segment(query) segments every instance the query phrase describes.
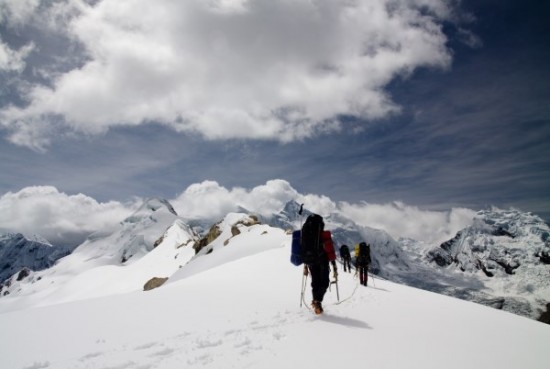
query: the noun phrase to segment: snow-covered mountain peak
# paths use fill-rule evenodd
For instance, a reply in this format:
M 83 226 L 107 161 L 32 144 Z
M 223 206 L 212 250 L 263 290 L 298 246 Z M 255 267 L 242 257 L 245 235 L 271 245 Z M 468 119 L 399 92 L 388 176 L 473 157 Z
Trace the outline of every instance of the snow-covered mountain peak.
M 174 216 L 179 216 L 176 212 L 173 207 L 167 200 L 159 198 L 152 198 L 145 201 L 133 214 L 126 218 L 123 222 L 128 223 L 134 223 L 142 221 L 142 219 L 147 218 L 151 218 L 158 217 L 162 214 L 170 214 Z
M 21 233 L 12 233 L 9 232 L 5 233 L 0 233 L 0 242 L 4 242 L 9 241 L 17 242 L 24 241 L 42 243 L 40 244 L 52 246 L 52 244 L 42 236 L 33 234 L 34 235 L 25 235 Z
M 427 252 L 426 258 L 438 271 L 448 276 L 462 272 L 462 279 L 466 278 L 475 283 L 465 289 L 450 285 L 443 287 L 438 285 L 437 290 L 454 295 L 461 295 L 468 299 L 534 318 L 540 317 L 550 299 L 550 285 L 548 277 L 548 264 L 550 264 L 550 229 L 540 217 L 514 209 L 504 210 L 494 208 L 478 212 L 472 225 L 458 232 L 454 238 Z M 456 279 L 451 279 L 452 283 L 457 283 Z
M 290 219 L 296 219 L 299 215 L 300 209 L 304 210 L 308 213 L 307 209 L 303 209 L 303 204 L 298 203 L 294 200 L 289 200 L 285 205 L 281 212 L 281 214 L 286 214 L 289 218 Z
M 269 215 L 268 217 L 270 225 L 285 229 L 299 229 L 302 222 L 312 213 L 306 209 L 300 204 L 294 200 L 289 200 L 285 205 L 281 211 L 277 213 Z M 301 208 L 302 210 L 302 215 L 299 214 Z
M 442 267 L 455 263 L 464 271 L 471 271 L 482 270 L 489 276 L 493 276 L 492 272 L 485 269 L 488 260 L 498 260 L 497 254 L 503 252 L 508 256 L 498 261 L 499 265 L 503 266 L 508 274 L 513 274 L 512 270 L 519 266 L 518 261 L 528 256 L 540 255 L 544 251 L 548 252 L 550 247 L 549 241 L 550 229 L 540 217 L 514 209 L 504 210 L 495 209 L 479 211 L 471 226 L 459 231 L 453 239 L 445 242 L 431 252 L 429 256 Z
M 52 266 L 56 260 L 70 253 L 70 249 L 64 247 L 52 245 L 41 236 L 27 237 L 20 233 L 6 233 L 0 235 L 0 283 L 24 268 L 28 268 L 32 270 L 41 270 Z
M 223 262 L 291 242 L 289 231 L 299 229 L 311 212 L 304 207 L 300 216 L 301 205 L 295 201 L 289 201 L 280 212 L 270 215 L 262 214 L 262 224 L 245 210 L 228 214 L 216 224 L 204 219 L 190 221 L 178 216 L 166 199 L 149 199 L 135 213 L 118 224 L 90 237 L 70 255 L 62 259 L 52 268 L 33 274 L 9 287 L 10 297 L 36 295 L 28 305 L 33 306 L 35 300 L 45 304 L 59 302 L 59 295 L 66 299 L 85 298 L 141 289 L 143 283 L 152 278 L 171 280 L 176 271 L 178 280 Z M 471 226 L 463 229 L 452 239 L 436 247 L 409 239 L 396 240 L 385 231 L 357 224 L 339 212 L 324 215 L 325 229 L 331 231 L 336 249 L 345 244 L 353 248 L 358 242 L 365 241 L 371 245 L 372 264 L 369 271 L 390 280 L 483 303 L 537 319 L 541 309 L 550 299 L 550 291 L 545 263 L 550 263 L 549 228 L 539 217 L 516 210 L 502 210 L 494 208 L 480 211 Z M 100 284 L 100 275 L 112 276 L 113 285 Z M 237 253 L 225 249 L 241 248 Z
M 497 208 L 479 211 L 474 219 L 474 223 L 473 228 L 495 232 L 501 231 L 509 233 L 512 236 L 525 236 L 534 235 L 540 237 L 543 242 L 547 240 L 550 236 L 550 227 L 538 216 L 528 212 L 523 212 L 519 210 L 515 209 L 502 210 Z
M 154 277 L 167 277 L 191 259 L 195 253 L 193 247 L 198 237 L 184 221 L 176 215 L 169 203 L 164 200 L 154 199 L 146 201 L 132 217 L 121 222 L 110 232 L 96 233 L 79 246 L 69 255 L 61 259 L 49 269 L 28 274 L 26 278 L 15 281 L 3 290 L 10 295 L 4 298 L 16 300 L 22 296 L 22 301 L 32 301 L 28 304 L 48 304 L 141 289 L 148 280 Z M 110 283 L 106 284 L 103 276 L 110 276 Z

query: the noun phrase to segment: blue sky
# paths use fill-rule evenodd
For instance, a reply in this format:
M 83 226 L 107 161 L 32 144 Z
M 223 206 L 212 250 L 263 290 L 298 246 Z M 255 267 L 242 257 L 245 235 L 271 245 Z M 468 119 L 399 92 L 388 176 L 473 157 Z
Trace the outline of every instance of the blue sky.
M 0 0 L 0 195 L 30 186 L 49 185 L 69 194 L 83 193 L 99 201 L 126 201 L 136 196 L 174 198 L 192 184 L 211 179 L 226 188 L 253 188 L 273 179 L 285 179 L 300 193 L 325 195 L 336 201 L 382 203 L 398 201 L 425 209 L 441 210 L 462 207 L 478 210 L 487 206 L 516 207 L 548 217 L 550 213 L 550 73 L 549 5 L 542 1 L 462 1 L 452 8 L 442 1 L 380 1 L 369 7 L 366 2 L 323 1 L 313 2 L 244 0 L 189 1 L 185 6 L 172 1 L 140 2 L 141 9 L 133 9 L 127 1 L 59 1 L 52 2 Z

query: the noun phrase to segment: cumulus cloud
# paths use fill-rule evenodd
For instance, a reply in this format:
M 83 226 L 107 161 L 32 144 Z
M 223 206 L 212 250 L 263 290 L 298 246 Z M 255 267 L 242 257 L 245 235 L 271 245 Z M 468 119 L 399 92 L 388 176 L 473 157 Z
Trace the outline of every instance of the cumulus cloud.
M 328 0 L 306 1 L 278 0 L 155 0 L 105 0 L 101 1 L 63 0 L 32 6 L 36 1 L 26 0 L 30 9 L 52 18 L 63 16 L 66 36 L 78 43 L 85 51 L 86 62 L 62 73 L 53 74 L 52 81 L 26 89 L 27 106 L 9 106 L 0 111 L 0 121 L 11 133 L 11 142 L 36 148 L 46 147 L 50 141 L 42 135 L 54 135 L 59 129 L 91 134 L 103 133 L 115 125 L 136 125 L 153 122 L 164 124 L 179 132 L 199 134 L 208 139 L 240 138 L 290 141 L 347 128 L 339 119 L 343 114 L 378 120 L 400 109 L 383 89 L 395 76 L 406 76 L 419 67 L 447 67 L 452 59 L 441 24 L 452 15 L 451 5 L 445 0 L 390 0 L 370 1 Z M 58 127 L 54 131 L 42 128 L 53 123 Z
M 115 201 L 100 203 L 92 198 L 82 194 L 70 195 L 60 192 L 55 187 L 47 186 L 26 187 L 15 193 L 9 192 L 0 197 L 0 230 L 4 232 L 15 232 L 22 233 L 28 236 L 36 234 L 42 236 L 54 244 L 63 244 L 75 246 L 81 243 L 92 232 L 109 230 L 133 212 L 136 208 Z
M 189 219 L 209 219 L 214 222 L 219 220 L 225 216 L 228 212 L 234 212 L 242 208 L 254 213 L 266 216 L 280 211 L 288 201 L 301 197 L 296 190 L 292 188 L 288 182 L 278 179 L 268 181 L 265 185 L 261 185 L 251 189 L 247 189 L 240 187 L 235 187 L 231 189 L 227 189 L 214 181 L 205 181 L 196 184 L 192 184 L 175 199 L 170 200 L 179 215 Z
M 220 220 L 228 213 L 244 208 L 253 213 L 267 217 L 282 210 L 286 203 L 292 200 L 303 203 L 308 210 L 323 215 L 338 214 L 353 220 L 358 224 L 374 228 L 383 229 L 395 238 L 406 237 L 432 244 L 452 238 L 459 230 L 471 224 L 475 212 L 469 209 L 457 208 L 447 211 L 427 211 L 398 202 L 386 204 L 380 204 L 336 202 L 326 196 L 314 194 L 301 194 L 285 180 L 275 179 L 250 189 L 239 187 L 228 189 L 214 181 L 205 181 L 188 186 L 181 194 L 174 199 L 169 200 L 178 214 L 187 219 L 211 220 L 212 224 Z M 91 233 L 97 231 L 108 231 L 137 209 L 140 203 L 124 204 L 114 201 L 102 203 L 82 194 L 74 195 L 67 195 L 50 186 L 26 187 L 15 193 L 9 192 L 0 197 L 0 231 L 19 232 L 29 235 L 38 234 L 55 243 L 65 243 L 75 245 L 81 242 Z
M 269 181 L 265 184 L 249 189 L 238 187 L 228 189 L 213 181 L 207 181 L 189 186 L 184 192 L 175 199 L 171 201 L 178 213 L 190 219 L 209 219 L 213 222 L 220 220 L 227 212 L 237 211 L 241 207 L 258 214 L 268 216 L 281 210 L 287 202 L 293 200 L 304 204 L 308 210 L 325 216 L 336 213 L 346 217 L 361 225 L 384 230 L 396 238 L 410 238 L 432 244 L 447 240 L 455 236 L 456 232 L 471 224 L 476 211 L 463 208 L 454 208 L 448 211 L 433 211 L 425 210 L 399 202 L 383 204 L 336 202 L 324 195 L 310 194 L 301 194 L 297 191 L 286 181 L 278 179 Z
M 396 202 L 385 204 L 378 204 L 364 203 L 352 204 L 344 202 L 340 205 L 341 212 L 348 217 L 354 220 L 358 224 L 384 230 L 395 237 L 410 238 L 428 243 L 439 243 L 449 239 L 455 236 L 456 232 L 471 224 L 476 211 L 464 208 L 454 208 L 449 211 L 429 211 L 420 209 L 417 207 L 407 205 L 401 202 Z

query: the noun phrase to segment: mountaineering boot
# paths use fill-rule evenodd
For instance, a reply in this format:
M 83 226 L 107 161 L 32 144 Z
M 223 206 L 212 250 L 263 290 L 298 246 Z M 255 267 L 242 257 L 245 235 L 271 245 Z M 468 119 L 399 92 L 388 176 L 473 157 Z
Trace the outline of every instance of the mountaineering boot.
M 319 314 L 323 313 L 323 309 L 320 301 L 313 300 L 311 306 L 312 304 L 313 311 L 314 309 L 315 314 L 319 315 Z

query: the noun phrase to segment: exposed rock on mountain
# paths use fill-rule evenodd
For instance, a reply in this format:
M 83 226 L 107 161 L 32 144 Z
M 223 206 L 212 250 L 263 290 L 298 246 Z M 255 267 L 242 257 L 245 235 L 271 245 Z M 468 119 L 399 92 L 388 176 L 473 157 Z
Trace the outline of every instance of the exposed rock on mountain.
M 194 256 L 193 247 L 199 236 L 177 215 L 173 208 L 165 199 L 149 199 L 135 213 L 125 219 L 110 233 L 98 232 L 92 235 L 69 255 L 62 258 L 54 265 L 47 269 L 36 272 L 30 272 L 26 278 L 18 279 L 17 275 L 12 276 L 4 286 L 2 294 L 13 296 L 37 298 L 44 293 L 52 300 L 61 299 L 71 296 L 75 298 L 91 297 L 142 289 L 145 282 L 158 275 L 170 275 Z M 106 286 L 97 275 L 109 276 L 110 284 Z
M 19 233 L 9 233 L 0 235 L 0 283 L 11 277 L 14 273 L 18 273 L 23 268 L 36 271 L 45 269 L 50 267 L 60 258 L 69 254 L 71 250 L 66 247 L 56 246 L 52 245 L 47 241 L 40 237 L 28 238 Z
M 169 279 L 167 277 L 163 278 L 158 277 L 154 277 L 145 283 L 145 284 L 143 288 L 144 291 L 148 291 L 161 286 Z
M 6 273 L 12 276 L 1 286 L 0 295 L 39 297 L 44 294 L 52 301 L 56 301 L 56 294 L 78 298 L 152 288 L 164 283 L 159 276 L 170 277 L 180 270 L 178 279 L 193 274 L 216 259 L 207 257 L 213 252 L 221 252 L 234 243 L 247 245 L 247 252 L 275 246 L 268 243 L 285 241 L 281 247 L 290 247 L 291 230 L 299 229 L 310 213 L 305 207 L 300 215 L 301 205 L 294 201 L 288 202 L 281 212 L 259 218 L 245 213 L 229 213 L 219 222 L 210 226 L 206 220 L 194 220 L 195 229 L 183 218 L 179 217 L 167 200 L 153 199 L 146 202 L 134 214 L 123 220 L 112 233 L 94 233 L 70 255 L 60 259 L 58 263 L 43 271 L 33 271 L 31 265 L 23 265 Z M 455 237 L 439 245 L 429 245 L 410 239 L 396 240 L 385 231 L 359 225 L 339 213 L 323 214 L 326 229 L 331 231 L 337 251 L 344 243 L 352 248 L 363 240 L 370 244 L 372 261 L 370 271 L 380 278 L 480 303 L 536 319 L 544 313 L 550 300 L 550 284 L 548 276 L 548 266 L 550 251 L 550 229 L 541 219 L 533 215 L 515 210 L 506 211 L 494 209 L 479 212 L 472 225 L 458 232 Z M 97 285 L 97 274 L 109 275 L 113 285 Z M 40 253 L 29 255 L 31 261 L 44 260 L 48 257 L 36 258 Z M 29 241 L 36 250 L 53 247 L 49 245 L 39 246 Z M 22 236 L 11 237 L 15 245 L 22 241 Z M 208 230 L 199 237 L 194 229 Z
M 444 292 L 456 296 L 460 293 L 468 299 L 537 319 L 543 313 L 550 298 L 550 285 L 546 257 L 550 251 L 549 237 L 550 229 L 540 217 L 517 210 L 492 210 L 479 211 L 472 225 L 458 232 L 454 238 L 427 252 L 426 260 L 448 275 L 460 271 L 466 276 L 474 277 L 481 282 L 483 287 L 464 289 L 459 293 L 455 287 L 448 285 Z

